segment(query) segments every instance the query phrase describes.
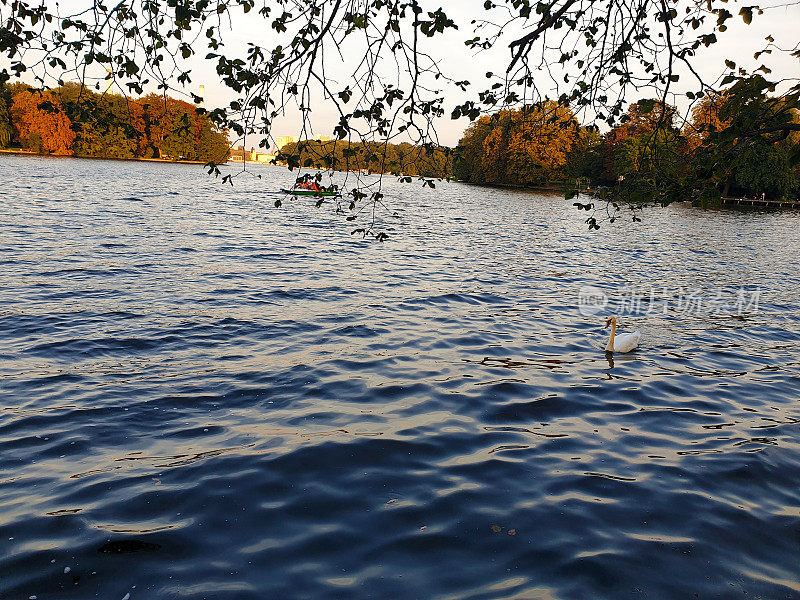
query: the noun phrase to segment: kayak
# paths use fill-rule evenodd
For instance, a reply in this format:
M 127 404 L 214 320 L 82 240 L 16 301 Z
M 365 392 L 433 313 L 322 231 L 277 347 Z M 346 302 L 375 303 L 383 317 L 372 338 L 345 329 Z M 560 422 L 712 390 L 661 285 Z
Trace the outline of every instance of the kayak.
M 303 189 L 294 189 L 290 190 L 281 188 L 281 192 L 298 196 L 306 196 L 329 197 L 339 196 L 342 195 L 338 192 L 330 191 L 318 191 Z

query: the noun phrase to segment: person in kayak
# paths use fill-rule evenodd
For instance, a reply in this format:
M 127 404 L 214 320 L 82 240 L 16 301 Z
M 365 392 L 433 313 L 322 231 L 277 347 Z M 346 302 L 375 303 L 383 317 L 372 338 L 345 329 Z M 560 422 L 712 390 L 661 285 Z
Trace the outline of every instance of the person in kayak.
M 319 192 L 325 191 L 319 185 L 316 181 L 308 181 L 297 184 L 299 185 L 297 186 L 307 190 Z

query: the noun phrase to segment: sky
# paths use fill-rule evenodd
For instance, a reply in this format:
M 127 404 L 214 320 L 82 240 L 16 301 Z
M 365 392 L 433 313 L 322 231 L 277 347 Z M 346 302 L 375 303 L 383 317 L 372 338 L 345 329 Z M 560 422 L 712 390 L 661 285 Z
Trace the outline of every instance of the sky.
M 524 30 L 511 28 L 503 32 L 507 39 L 492 50 L 478 53 L 465 47 L 464 41 L 475 36 L 472 20 L 486 18 L 482 0 L 421 0 L 424 11 L 441 8 L 460 26 L 457 31 L 448 30 L 445 34 L 423 39 L 427 51 L 437 59 L 442 70 L 456 80 L 470 80 L 473 84 L 471 93 L 464 93 L 453 87 L 444 87 L 446 117 L 437 121 L 436 128 L 440 144 L 455 146 L 469 122 L 466 118 L 454 121 L 448 117 L 453 107 L 474 96 L 486 86 L 485 72 L 503 73 L 511 57 L 506 43 Z M 778 51 L 755 60 L 752 53 L 763 48 L 765 36 L 772 34 L 777 45 L 786 48 L 796 47 L 800 39 L 800 5 L 773 0 L 763 15 L 754 15 L 752 25 L 745 25 L 737 13 L 740 6 L 730 1 L 726 6 L 736 16 L 728 22 L 728 31 L 718 35 L 720 42 L 708 48 L 702 48 L 692 63 L 697 71 L 710 81 L 717 80 L 726 70 L 723 62 L 728 59 L 750 70 L 764 64 L 773 70 L 771 77 L 779 78 L 800 77 L 800 61 Z M 278 43 L 285 43 L 254 10 L 247 15 L 235 16 L 223 31 L 227 50 L 240 53 L 251 41 L 268 48 Z M 192 81 L 187 90 L 197 93 L 201 84 L 205 86 L 206 107 L 225 106 L 234 96 L 221 82 L 214 69 L 215 62 L 192 58 Z M 327 54 L 325 64 L 327 72 L 341 88 L 351 83 L 348 68 L 363 55 L 363 49 L 355 43 L 341 50 L 341 56 Z M 311 124 L 315 135 L 330 135 L 339 118 L 335 108 L 318 95 L 312 102 Z M 296 110 L 290 110 L 273 124 L 272 136 L 298 135 L 300 127 L 300 113 Z M 684 69 L 677 72 L 684 77 L 673 89 L 678 93 L 671 99 L 682 111 L 689 108 L 685 91 L 696 91 L 696 85 L 688 85 L 688 72 Z M 536 72 L 537 85 L 555 96 L 569 88 L 563 85 L 560 90 L 554 90 L 545 72 Z M 89 5 L 86 0 L 63 0 L 60 11 L 79 11 Z M 381 68 L 390 73 L 397 66 L 387 61 Z M 207 50 L 202 43 L 196 49 L 199 57 L 204 57 Z M 634 94 L 628 97 L 629 102 L 641 99 Z M 686 0 L 678 0 L 677 6 L 685 6 Z M 591 119 L 591 114 L 582 115 L 584 121 Z
M 764 47 L 766 37 L 771 34 L 777 45 L 786 48 L 796 47 L 800 40 L 800 5 L 793 5 L 777 0 L 761 15 L 754 15 L 752 23 L 747 26 L 738 15 L 737 5 L 731 1 L 728 6 L 734 17 L 728 21 L 728 31 L 718 35 L 719 42 L 701 50 L 693 62 L 695 69 L 705 78 L 711 81 L 718 80 L 726 71 L 725 59 L 736 61 L 737 65 L 752 70 L 763 64 L 773 70 L 772 77 L 800 77 L 800 61 L 783 53 L 774 52 L 754 60 L 753 54 Z M 434 3 L 422 3 L 432 10 L 441 6 L 460 28 L 426 41 L 431 54 L 441 58 L 440 68 L 457 80 L 465 79 L 473 82 L 473 94 L 465 94 L 454 88 L 446 90 L 447 116 L 436 123 L 439 140 L 443 145 L 455 146 L 469 122 L 465 119 L 451 120 L 449 115 L 453 107 L 467 99 L 473 98 L 476 92 L 485 88 L 485 72 L 503 72 L 508 64 L 510 53 L 505 42 L 486 52 L 478 53 L 464 46 L 464 40 L 474 37 L 472 19 L 486 18 L 482 0 L 440 0 Z M 312 105 L 314 130 L 317 135 L 329 135 L 338 120 L 338 116 L 334 109 L 323 102 Z M 211 105 L 225 103 L 229 97 L 227 91 L 216 80 L 215 74 L 200 76 L 206 83 L 207 104 Z M 256 22 L 245 25 L 235 25 L 232 33 L 235 42 L 242 43 L 257 39 L 264 45 L 263 30 Z M 297 135 L 299 112 L 293 111 L 277 121 L 274 128 L 274 136 Z M 681 68 L 682 82 L 673 88 L 680 93 L 671 99 L 684 111 L 690 107 L 685 95 L 685 91 L 696 91 L 696 84 L 689 85 L 689 72 Z M 543 72 L 536 82 L 546 88 L 549 80 Z M 641 98 L 633 94 L 628 100 L 635 101 Z

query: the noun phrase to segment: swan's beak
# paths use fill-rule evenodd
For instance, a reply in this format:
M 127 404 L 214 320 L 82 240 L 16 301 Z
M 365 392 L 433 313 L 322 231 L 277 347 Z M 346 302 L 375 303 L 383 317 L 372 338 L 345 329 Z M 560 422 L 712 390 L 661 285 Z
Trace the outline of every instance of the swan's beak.
M 608 319 L 604 327 L 604 329 L 609 327 L 611 324 L 611 319 Z

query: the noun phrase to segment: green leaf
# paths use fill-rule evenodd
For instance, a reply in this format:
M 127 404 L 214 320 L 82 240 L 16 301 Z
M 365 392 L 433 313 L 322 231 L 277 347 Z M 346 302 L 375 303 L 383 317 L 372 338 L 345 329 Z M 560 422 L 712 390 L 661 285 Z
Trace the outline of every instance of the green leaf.
M 655 100 L 650 99 L 639 100 L 638 105 L 639 109 L 644 113 L 648 113 L 652 112 L 655 106 Z

